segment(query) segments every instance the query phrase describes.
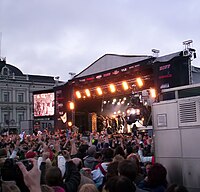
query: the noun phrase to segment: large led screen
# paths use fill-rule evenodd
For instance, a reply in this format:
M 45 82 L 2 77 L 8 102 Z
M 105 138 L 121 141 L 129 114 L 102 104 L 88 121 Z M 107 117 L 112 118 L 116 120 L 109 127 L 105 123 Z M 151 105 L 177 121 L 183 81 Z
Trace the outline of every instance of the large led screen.
M 51 93 L 46 93 L 38 94 L 34 94 L 34 117 L 51 116 L 55 115 L 54 114 L 54 94 L 53 92 Z

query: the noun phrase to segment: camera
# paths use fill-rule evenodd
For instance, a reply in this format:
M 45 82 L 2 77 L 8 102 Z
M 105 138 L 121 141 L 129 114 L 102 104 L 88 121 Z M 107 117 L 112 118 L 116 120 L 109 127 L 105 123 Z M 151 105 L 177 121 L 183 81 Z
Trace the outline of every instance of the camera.
M 20 161 L 24 164 L 25 168 L 26 166 L 27 171 L 29 171 L 33 168 L 33 164 L 30 160 L 26 159 Z
M 20 162 L 14 159 L 10 158 L 6 159 L 2 168 L 1 169 L 1 176 L 4 181 L 15 181 L 17 185 L 20 189 L 21 191 L 25 192 L 29 192 L 29 191 L 26 185 L 25 186 L 23 175 L 18 165 L 17 166 L 17 162 Z M 32 162 L 27 159 L 19 161 L 22 162 L 28 171 L 32 169 L 33 166 Z

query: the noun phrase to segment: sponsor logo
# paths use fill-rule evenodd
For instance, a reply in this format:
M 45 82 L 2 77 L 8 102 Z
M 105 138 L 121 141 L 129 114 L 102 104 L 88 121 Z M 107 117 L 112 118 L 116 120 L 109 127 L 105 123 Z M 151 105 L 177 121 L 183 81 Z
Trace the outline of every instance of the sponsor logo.
M 120 71 L 116 70 L 115 71 L 111 73 L 114 75 L 116 75 L 120 73 L 118 72 Z
M 124 68 L 120 70 L 123 72 L 127 71 L 127 68 Z M 129 68 L 130 70 L 130 67 Z
M 111 75 L 111 73 L 107 73 L 102 75 L 104 76 L 102 77 L 107 77 Z
M 87 80 L 85 79 L 80 79 L 79 82 L 85 82 Z
M 169 64 L 162 66 L 159 67 L 159 71 L 162 71 L 170 68 L 171 65 Z
M 160 87 L 160 89 L 169 88 L 169 83 L 165 83 L 167 84 L 162 84 Z
M 102 78 L 102 75 L 98 75 L 97 77 L 96 75 L 96 79 L 98 79 Z
M 94 77 L 90 77 L 85 79 L 88 81 L 94 80 Z
M 164 79 L 173 77 L 172 76 L 172 74 L 169 74 L 165 75 L 159 76 L 159 79 Z

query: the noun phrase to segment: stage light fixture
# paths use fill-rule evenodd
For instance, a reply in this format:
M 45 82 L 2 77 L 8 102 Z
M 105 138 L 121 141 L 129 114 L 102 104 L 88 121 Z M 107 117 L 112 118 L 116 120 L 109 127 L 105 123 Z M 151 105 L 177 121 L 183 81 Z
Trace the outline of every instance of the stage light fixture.
M 120 105 L 120 102 L 117 102 L 117 105 Z
M 108 101 L 103 101 L 103 104 L 106 104 L 107 102 Z
M 118 113 L 119 114 L 122 112 L 119 110 Z
M 140 115 L 140 109 L 136 109 L 136 111 L 135 109 L 136 115 Z
M 117 90 L 116 89 L 114 84 L 110 84 L 109 86 L 111 93 L 113 93 Z
M 98 95 L 102 95 L 103 93 L 101 88 L 99 87 L 96 88 Z
M 70 122 L 72 121 L 68 122 L 68 126 L 71 127 L 72 126 L 72 122 Z
M 126 98 L 126 97 L 124 97 L 123 99 L 125 102 Z
M 76 91 L 76 97 L 79 99 L 82 97 L 80 91 Z
M 127 115 L 140 115 L 140 109 L 128 108 L 126 111 Z
M 152 88 L 150 90 L 150 95 L 152 98 L 156 98 L 156 90 Z
M 143 82 L 141 78 L 139 76 L 136 80 L 139 87 L 142 87 L 143 86 Z
M 91 94 L 89 89 L 85 89 L 85 93 L 88 98 L 89 96 L 90 98 Z
M 122 84 L 124 90 L 128 90 L 129 88 L 128 83 L 125 81 L 123 81 Z
M 70 110 L 74 110 L 75 106 L 73 102 L 69 102 L 69 108 Z
M 116 99 L 113 99 L 113 103 L 117 102 L 116 101 Z

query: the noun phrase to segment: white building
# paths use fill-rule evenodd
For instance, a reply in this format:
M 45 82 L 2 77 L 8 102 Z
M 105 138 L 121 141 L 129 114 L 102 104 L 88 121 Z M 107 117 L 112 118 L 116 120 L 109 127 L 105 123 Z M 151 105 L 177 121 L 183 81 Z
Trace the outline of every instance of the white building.
M 3 129 L 14 130 L 20 130 L 21 121 L 29 121 L 33 120 L 33 103 L 32 92 L 39 90 L 52 89 L 55 84 L 54 77 L 48 76 L 31 75 L 23 74 L 21 70 L 12 65 L 6 63 L 5 58 L 0 58 L 0 133 Z

